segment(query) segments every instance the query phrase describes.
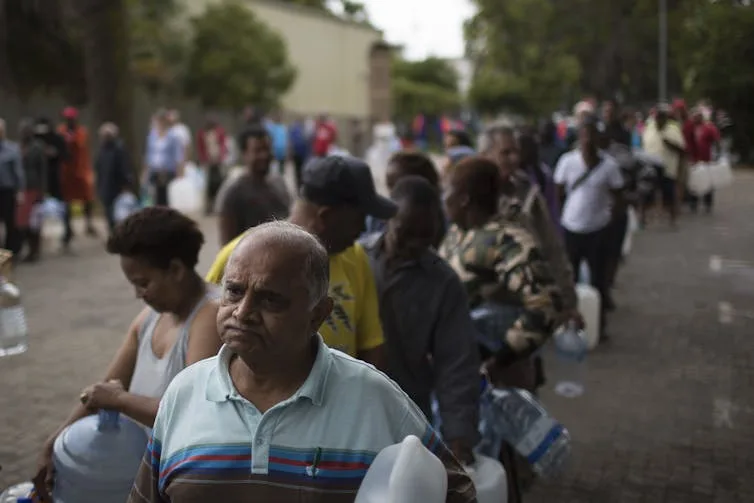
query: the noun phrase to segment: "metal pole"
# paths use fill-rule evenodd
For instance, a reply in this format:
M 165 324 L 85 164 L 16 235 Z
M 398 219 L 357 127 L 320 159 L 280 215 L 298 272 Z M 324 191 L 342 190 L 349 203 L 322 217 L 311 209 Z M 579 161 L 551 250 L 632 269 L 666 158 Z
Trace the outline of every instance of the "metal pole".
M 658 60 L 659 64 L 658 73 L 658 97 L 660 102 L 667 102 L 667 68 L 668 46 L 667 6 L 667 0 L 659 0 L 659 49 Z

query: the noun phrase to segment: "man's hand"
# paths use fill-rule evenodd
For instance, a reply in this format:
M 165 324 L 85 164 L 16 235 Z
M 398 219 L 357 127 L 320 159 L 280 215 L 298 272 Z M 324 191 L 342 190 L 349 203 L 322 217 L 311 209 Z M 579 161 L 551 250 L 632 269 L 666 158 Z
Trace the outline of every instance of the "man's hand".
M 472 465 L 475 460 L 471 446 L 469 446 L 465 440 L 461 439 L 458 439 L 450 441 L 450 448 L 456 459 L 464 465 Z
M 582 315 L 578 310 L 579 309 L 575 309 L 567 314 L 567 321 L 572 321 L 575 325 L 578 330 L 582 330 L 586 327 L 585 321 Z
M 83 405 L 92 410 L 105 409 L 117 409 L 121 396 L 126 392 L 120 380 L 112 380 L 107 382 L 95 384 L 87 388 L 81 393 L 80 398 Z

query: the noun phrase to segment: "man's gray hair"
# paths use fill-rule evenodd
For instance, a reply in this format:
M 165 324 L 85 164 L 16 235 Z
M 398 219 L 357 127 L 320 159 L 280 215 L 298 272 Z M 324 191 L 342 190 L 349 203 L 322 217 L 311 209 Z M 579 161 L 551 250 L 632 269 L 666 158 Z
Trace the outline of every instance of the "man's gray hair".
M 296 247 L 300 249 L 305 248 L 306 252 L 303 265 L 303 271 L 310 301 L 310 308 L 314 307 L 328 295 L 329 283 L 329 257 L 325 248 L 317 238 L 299 226 L 285 221 L 272 221 L 255 227 L 246 233 L 236 246 L 229 258 L 229 262 L 241 247 L 243 242 L 249 239 L 264 237 L 285 246 Z

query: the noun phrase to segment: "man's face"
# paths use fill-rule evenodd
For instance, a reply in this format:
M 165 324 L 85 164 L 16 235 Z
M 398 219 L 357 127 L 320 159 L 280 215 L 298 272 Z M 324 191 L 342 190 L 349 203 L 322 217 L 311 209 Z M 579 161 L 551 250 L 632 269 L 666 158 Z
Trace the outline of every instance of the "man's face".
M 0 121 L 0 140 L 1 140 L 5 139 L 6 135 L 6 127 L 4 121 Z
M 342 206 L 324 207 L 318 208 L 315 232 L 322 241 L 330 255 L 334 255 L 343 251 L 351 246 L 365 230 L 365 213 L 358 208 L 353 206 L 344 205 Z
M 391 192 L 396 183 L 401 179 L 402 173 L 399 167 L 394 163 L 389 163 L 387 166 L 385 175 L 386 179 L 386 188 Z
M 663 111 L 658 111 L 656 114 L 655 119 L 658 129 L 663 129 L 666 124 L 668 120 L 668 116 L 667 112 Z
M 703 115 L 701 112 L 697 111 L 696 113 L 695 111 L 692 117 L 693 121 L 697 124 L 701 124 L 703 121 Z
M 312 308 L 308 283 L 304 275 L 305 253 L 298 249 L 289 247 L 261 236 L 257 240 L 253 235 L 241 244 L 242 248 L 235 251 L 226 268 L 221 301 L 217 318 L 218 332 L 223 343 L 250 365 L 257 363 L 269 367 L 279 361 L 286 361 L 289 355 L 304 352 L 311 342 L 311 337 L 318 329 L 329 313 L 331 306 L 329 299 L 325 299 Z
M 507 134 L 498 134 L 494 136 L 491 154 L 491 159 L 498 165 L 502 178 L 507 178 L 518 169 L 520 162 L 520 154 L 514 136 Z
M 459 144 L 458 139 L 454 134 L 449 133 L 444 135 L 443 141 L 445 149 L 448 149 L 458 145 Z
M 247 142 L 246 148 L 244 152 L 244 160 L 245 164 L 250 171 L 256 175 L 265 176 L 269 173 L 270 165 L 272 157 L 270 142 L 268 138 L 258 138 L 250 137 Z
M 603 120 L 606 122 L 610 122 L 614 120 L 615 116 L 615 105 L 611 102 L 605 102 L 603 105 Z
M 592 149 L 597 147 L 598 139 L 598 131 L 594 125 L 588 124 L 590 125 L 584 125 L 580 127 L 578 137 L 580 145 L 582 149 Z
M 407 201 L 397 201 L 399 209 L 398 214 L 388 222 L 386 237 L 396 257 L 408 259 L 416 259 L 426 250 L 432 247 L 439 232 L 439 207 L 430 208 L 412 205 Z
M 445 190 L 443 194 L 443 201 L 445 209 L 445 213 L 452 222 L 460 225 L 464 221 L 466 202 L 469 200 L 465 189 L 456 173 L 451 173 L 446 182 L 445 186 Z

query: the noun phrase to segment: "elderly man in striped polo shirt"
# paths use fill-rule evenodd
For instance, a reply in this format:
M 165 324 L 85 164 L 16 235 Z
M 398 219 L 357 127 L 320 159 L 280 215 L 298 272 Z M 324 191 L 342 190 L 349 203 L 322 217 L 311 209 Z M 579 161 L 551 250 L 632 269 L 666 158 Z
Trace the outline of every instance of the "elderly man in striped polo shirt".
M 369 365 L 327 347 L 316 332 L 333 307 L 328 292 L 328 253 L 316 238 L 291 223 L 273 222 L 252 229 L 231 255 L 225 274 L 217 327 L 224 344 L 218 355 L 189 367 L 174 379 L 161 402 L 150 443 L 130 497 L 131 503 L 152 502 L 193 503 L 219 502 L 330 503 L 352 502 L 367 469 L 381 449 L 414 434 L 445 463 L 448 475 L 448 502 L 475 502 L 473 483 L 424 418 L 420 410 L 397 385 Z

